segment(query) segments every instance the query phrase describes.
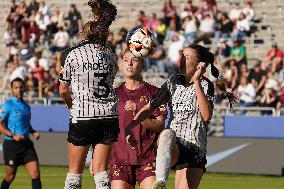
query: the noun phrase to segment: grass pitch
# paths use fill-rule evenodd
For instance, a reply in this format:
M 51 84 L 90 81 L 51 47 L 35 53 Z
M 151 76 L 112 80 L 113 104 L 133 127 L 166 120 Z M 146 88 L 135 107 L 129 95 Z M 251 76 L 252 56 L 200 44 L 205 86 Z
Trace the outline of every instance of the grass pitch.
M 206 173 L 203 178 L 200 185 L 199 189 L 280 189 L 284 188 L 284 177 L 268 176 L 244 175 L 226 174 L 222 174 Z M 43 189 L 63 189 L 67 168 L 65 167 L 53 167 L 41 166 L 41 177 L 42 181 Z M 18 170 L 16 178 L 9 189 L 31 189 L 31 180 L 22 166 Z M 83 178 L 83 189 L 90 189 L 94 188 L 94 183 L 93 179 L 89 174 L 88 170 L 86 168 Z M 171 172 L 170 177 L 168 184 L 168 189 L 174 189 L 174 172 Z M 0 172 L 1 182 L 5 172 L 4 166 L 0 165 Z

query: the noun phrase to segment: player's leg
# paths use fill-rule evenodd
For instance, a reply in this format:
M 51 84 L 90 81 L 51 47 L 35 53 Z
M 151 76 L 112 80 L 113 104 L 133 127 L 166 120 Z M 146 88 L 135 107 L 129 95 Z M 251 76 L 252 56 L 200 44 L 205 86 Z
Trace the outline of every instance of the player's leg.
M 96 188 L 99 189 L 109 189 L 110 185 L 109 176 L 106 170 L 108 170 L 107 169 L 111 154 L 112 145 L 117 139 L 119 131 L 119 123 L 117 118 L 113 118 L 115 119 L 107 119 L 97 120 L 95 124 L 97 125 L 94 128 L 90 134 L 90 136 L 96 136 L 96 140 L 93 140 L 93 148 L 94 150 L 93 155 L 94 153 L 93 160 L 93 169 L 94 179 L 96 184 Z
M 161 133 L 159 137 L 156 161 L 156 181 L 153 186 L 153 189 L 165 188 L 166 183 L 168 179 L 169 173 L 171 169 L 173 156 L 173 151 L 177 150 L 174 150 L 175 142 L 175 132 L 170 129 L 166 129 L 161 132 Z
M 32 141 L 28 140 L 29 141 L 26 141 L 24 146 L 23 147 L 23 151 L 22 155 L 23 163 L 28 173 L 31 177 L 32 181 L 32 188 L 35 189 L 41 189 L 42 187 L 41 181 L 40 178 L 39 162 L 38 159 L 37 154 L 36 152 Z
M 98 145 L 93 145 L 94 153 L 92 165 L 93 169 L 94 179 L 96 184 L 96 188 L 99 189 L 109 189 L 110 187 L 109 177 L 107 171 L 106 171 L 108 166 L 109 158 L 110 160 L 111 150 L 112 144 L 96 144 Z
M 132 166 L 125 166 L 115 165 L 111 165 L 110 168 L 110 175 L 111 185 L 111 189 L 134 189 L 136 184 L 135 173 L 132 168 Z
M 197 189 L 199 185 L 203 175 L 203 169 L 199 168 L 183 168 L 185 169 L 178 170 L 176 171 L 175 180 L 175 188 L 190 189 Z
M 39 165 L 38 161 L 32 161 L 27 163 L 26 162 L 25 167 L 29 175 L 31 176 L 32 180 L 32 188 L 35 189 L 41 189 L 42 187 L 40 178 L 40 174 Z
M 155 162 L 152 162 L 144 166 L 141 166 L 138 170 L 137 168 L 136 174 L 137 180 L 139 184 L 141 189 L 148 189 L 152 188 L 153 185 L 156 180 L 155 171 L 156 169 Z
M 1 189 L 9 189 L 10 184 L 12 183 L 16 175 L 17 169 L 16 167 L 12 167 L 12 166 L 7 165 L 5 166 L 6 170 L 6 175 L 3 180 L 1 184 Z
M 69 171 L 67 174 L 66 178 L 65 185 L 64 189 L 81 189 L 82 185 L 82 174 L 85 166 L 86 156 L 89 148 L 88 144 L 87 146 L 75 146 L 74 144 L 70 143 L 68 143 L 68 155 L 69 167 Z

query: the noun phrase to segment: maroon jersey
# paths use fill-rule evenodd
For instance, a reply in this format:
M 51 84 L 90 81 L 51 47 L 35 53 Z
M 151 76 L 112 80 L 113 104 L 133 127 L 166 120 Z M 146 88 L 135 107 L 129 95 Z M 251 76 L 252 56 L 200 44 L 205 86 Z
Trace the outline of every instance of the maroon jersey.
M 126 102 L 130 100 L 136 103 L 137 109 L 140 110 L 143 106 L 147 104 L 152 97 L 156 94 L 158 88 L 154 86 L 147 83 L 143 83 L 138 89 L 134 90 L 130 90 L 126 88 L 124 83 L 115 89 L 118 97 L 118 102 L 119 122 L 120 132 L 118 137 L 118 141 L 113 144 L 112 153 L 110 163 L 110 165 L 144 165 L 154 161 L 156 157 L 155 152 L 155 144 L 157 136 L 154 132 L 144 127 L 140 124 L 134 127 L 132 131 L 137 143 L 134 150 L 128 142 L 127 144 L 125 133 L 125 129 L 134 117 L 133 113 L 124 109 Z M 165 108 L 162 107 L 155 110 L 153 114 L 150 118 L 154 118 L 162 115 L 166 115 L 167 113 Z

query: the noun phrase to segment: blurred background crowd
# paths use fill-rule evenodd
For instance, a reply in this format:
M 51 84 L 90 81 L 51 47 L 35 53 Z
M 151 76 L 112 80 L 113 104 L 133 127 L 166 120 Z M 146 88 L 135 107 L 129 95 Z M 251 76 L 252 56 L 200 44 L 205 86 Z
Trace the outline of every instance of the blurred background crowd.
M 161 18 L 155 13 L 142 10 L 137 12 L 137 18 L 130 28 L 121 27 L 118 31 L 110 31 L 108 41 L 109 46 L 115 51 L 119 60 L 127 47 L 125 40 L 128 30 L 135 26 L 144 26 L 149 28 L 156 34 L 159 44 L 155 53 L 144 60 L 146 73 L 154 73 L 160 79 L 166 79 L 171 75 L 178 72 L 181 51 L 185 45 L 193 43 L 205 45 L 215 54 L 215 63 L 222 74 L 219 79 L 223 79 L 229 89 L 238 93 L 241 107 L 258 106 L 263 107 L 284 108 L 284 81 L 283 52 L 274 41 L 263 58 L 258 60 L 254 65 L 249 63 L 246 46 L 247 40 L 256 30 L 254 24 L 259 21 L 255 16 L 253 1 L 245 1 L 241 5 L 237 2 L 233 4 L 231 9 L 227 12 L 220 11 L 215 0 L 200 0 L 198 4 L 194 4 L 191 0 L 185 1 L 184 10 L 178 11 L 177 6 L 169 0 L 165 0 Z M 63 50 L 79 42 L 81 28 L 83 23 L 82 14 L 72 3 L 68 12 L 63 12 L 59 7 L 40 1 L 35 0 L 27 1 L 16 1 L 11 0 L 10 9 L 4 20 L 7 27 L 3 37 L 3 41 L 9 50 L 9 54 L 6 58 L 4 67 L 6 72 L 2 77 L 1 91 L 8 90 L 10 81 L 17 77 L 24 79 L 27 85 L 27 98 L 58 97 L 58 77 L 60 70 L 60 60 Z M 216 101 L 222 104 L 223 96 L 217 95 Z M 208 70 L 207 77 L 214 82 L 215 80 Z

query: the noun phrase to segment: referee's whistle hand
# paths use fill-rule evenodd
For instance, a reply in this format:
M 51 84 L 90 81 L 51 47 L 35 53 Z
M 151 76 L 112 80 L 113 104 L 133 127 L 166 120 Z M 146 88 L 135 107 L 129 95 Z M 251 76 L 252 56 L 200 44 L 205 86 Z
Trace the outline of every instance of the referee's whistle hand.
M 15 134 L 13 137 L 14 140 L 19 141 L 20 141 L 24 140 L 24 136 L 23 135 L 19 135 Z

